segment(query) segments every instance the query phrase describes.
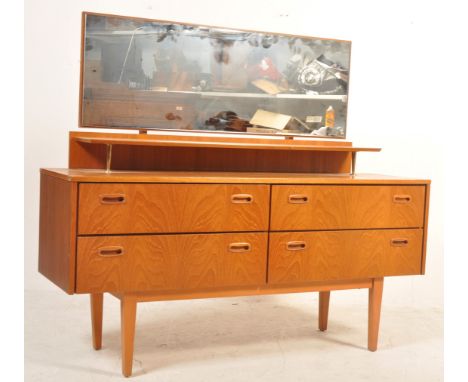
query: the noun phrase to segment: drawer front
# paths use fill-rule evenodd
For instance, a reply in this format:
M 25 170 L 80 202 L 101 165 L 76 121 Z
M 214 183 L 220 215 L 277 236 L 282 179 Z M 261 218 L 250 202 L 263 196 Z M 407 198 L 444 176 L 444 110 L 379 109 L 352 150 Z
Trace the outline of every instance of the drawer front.
M 264 231 L 268 231 L 269 207 L 269 185 L 236 185 L 170 184 L 105 184 L 80 184 L 79 193 L 79 206 L 78 229 L 79 234 L 105 234 L 195 232 Z
M 77 276 L 76 293 L 109 292 L 132 292 L 187 289 L 185 290 L 219 287 L 264 285 L 266 281 L 267 233 L 236 233 L 234 234 L 203 234 L 119 236 L 78 237 L 77 253 Z
M 304 230 L 378 228 L 418 228 L 423 226 L 424 216 L 425 186 L 343 186 L 331 185 L 309 186 L 272 186 L 271 230 L 277 231 Z
M 408 229 L 404 230 L 364 230 L 342 231 L 292 232 L 270 233 L 269 255 L 268 282 L 272 284 L 333 280 L 342 280 L 400 275 L 421 274 L 422 248 L 422 229 Z

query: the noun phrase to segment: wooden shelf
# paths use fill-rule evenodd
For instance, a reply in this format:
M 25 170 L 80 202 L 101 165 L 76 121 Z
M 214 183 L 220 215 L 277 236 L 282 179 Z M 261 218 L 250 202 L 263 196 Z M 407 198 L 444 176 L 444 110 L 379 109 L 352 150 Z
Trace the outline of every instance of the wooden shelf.
M 106 87 L 97 87 L 87 88 L 87 91 L 91 91 L 94 99 L 128 99 L 128 97 L 137 97 L 146 99 L 150 99 L 156 97 L 190 97 L 195 99 L 226 98 L 235 98 L 250 99 L 255 98 L 277 100 L 300 100 L 333 101 L 347 103 L 347 95 L 312 94 L 296 93 L 285 93 L 271 94 L 258 92 L 242 92 L 220 91 L 207 91 L 156 89 L 130 89 L 122 85 L 113 84 Z
M 84 182 L 130 182 L 153 183 L 215 183 L 228 183 L 263 184 L 267 183 L 276 184 L 369 184 L 377 185 L 386 184 L 430 184 L 430 181 L 423 179 L 405 178 L 376 174 L 360 174 L 356 175 L 344 174 L 315 174 L 293 173 L 275 173 L 227 172 L 153 171 L 123 171 L 113 170 L 109 173 L 101 169 L 70 169 L 41 169 L 41 172 L 52 176 L 71 181 Z
M 76 169 L 103 169 L 109 171 L 116 170 L 155 171 L 207 171 L 268 172 L 325 173 L 334 173 L 355 174 L 356 152 L 379 152 L 381 148 L 365 147 L 354 147 L 351 142 L 340 140 L 334 141 L 319 139 L 313 137 L 289 139 L 248 137 L 210 135 L 126 134 L 120 133 L 70 132 L 70 148 L 69 167 Z
M 278 143 L 271 143 L 270 139 L 268 143 L 234 142 L 228 140 L 220 142 L 212 141 L 208 140 L 204 141 L 194 140 L 180 140 L 160 139 L 156 136 L 149 138 L 141 138 L 137 136 L 133 138 L 101 137 L 74 136 L 77 142 L 92 144 L 117 145 L 151 146 L 209 148 L 227 148 L 244 149 L 267 150 L 287 150 L 310 151 L 318 151 L 369 152 L 380 152 L 381 148 L 358 147 L 339 145 L 318 145 L 314 143 L 307 144 L 294 140 L 291 142 L 287 140 L 282 141 L 278 140 Z
M 183 91 L 161 90 L 151 90 L 142 90 L 146 92 L 151 92 L 159 94 L 171 94 L 190 95 L 199 96 L 202 98 L 229 97 L 234 98 L 256 98 L 279 99 L 289 99 L 296 100 L 300 99 L 309 100 L 317 100 L 340 101 L 344 103 L 348 100 L 346 95 L 327 95 L 313 94 L 291 93 L 281 93 L 275 94 L 259 93 L 237 92 L 208 91 Z

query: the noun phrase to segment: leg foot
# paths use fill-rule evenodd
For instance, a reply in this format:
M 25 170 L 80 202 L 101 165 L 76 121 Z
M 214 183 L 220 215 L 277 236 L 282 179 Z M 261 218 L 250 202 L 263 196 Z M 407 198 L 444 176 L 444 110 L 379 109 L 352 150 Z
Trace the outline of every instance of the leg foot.
M 123 295 L 121 298 L 121 341 L 122 363 L 122 372 L 125 377 L 131 376 L 132 370 L 135 330 L 136 312 L 136 300 L 134 297 L 130 297 Z
M 322 291 L 324 292 L 319 292 L 319 330 L 321 331 L 325 331 L 327 330 L 328 318 L 329 307 L 330 295 L 330 291 Z
M 103 293 L 99 293 L 95 294 L 90 294 L 91 315 L 92 329 L 92 336 L 93 346 L 95 350 L 101 349 L 102 345 L 102 330 L 103 308 Z
M 376 351 L 378 346 L 378 339 L 380 319 L 381 307 L 382 296 L 383 290 L 383 278 L 374 278 L 373 281 L 373 286 L 369 290 L 368 322 L 368 349 L 371 351 Z

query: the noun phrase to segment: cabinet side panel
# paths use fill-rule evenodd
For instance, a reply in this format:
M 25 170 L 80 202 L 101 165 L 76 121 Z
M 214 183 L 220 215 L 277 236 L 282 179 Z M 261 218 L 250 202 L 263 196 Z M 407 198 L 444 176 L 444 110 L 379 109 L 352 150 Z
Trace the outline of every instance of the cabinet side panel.
M 95 169 L 101 169 L 105 168 L 106 164 L 106 145 L 87 145 L 77 142 L 72 133 L 70 133 L 69 142 L 69 168 L 72 169 L 80 168 Z
M 429 212 L 430 190 L 430 184 L 427 184 L 425 188 L 425 206 L 424 221 L 423 240 L 422 253 L 421 270 L 421 274 L 424 275 L 425 274 L 426 258 L 427 241 L 428 223 Z
M 39 247 L 39 272 L 70 295 L 74 293 L 75 285 L 76 210 L 77 196 L 77 184 L 41 173 L 40 210 Z

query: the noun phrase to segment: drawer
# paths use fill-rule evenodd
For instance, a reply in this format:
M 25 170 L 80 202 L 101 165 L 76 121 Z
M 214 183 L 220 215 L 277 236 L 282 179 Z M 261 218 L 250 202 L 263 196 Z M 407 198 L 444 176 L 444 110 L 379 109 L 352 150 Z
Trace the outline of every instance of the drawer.
M 290 283 L 311 281 L 340 280 L 401 275 L 421 274 L 422 248 L 422 229 L 408 229 L 404 230 L 362 230 L 340 231 L 292 232 L 270 233 L 269 255 L 268 282 L 272 284 Z
M 105 234 L 195 232 L 264 231 L 268 231 L 269 207 L 269 185 L 179 184 L 135 184 L 103 183 L 99 184 L 81 183 L 79 189 L 79 203 L 78 230 L 79 234 Z
M 379 228 L 419 228 L 423 226 L 424 218 L 425 186 L 379 186 L 351 185 L 341 186 L 337 185 L 301 186 L 286 185 L 288 186 L 272 186 L 271 230 L 278 231 L 340 229 Z
M 185 289 L 199 289 L 217 287 L 265 285 L 266 281 L 267 233 L 235 233 L 233 234 L 204 234 L 156 235 L 79 237 L 77 248 L 77 272 L 76 293 L 111 292 L 131 292 Z

